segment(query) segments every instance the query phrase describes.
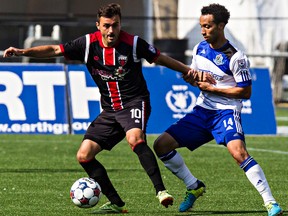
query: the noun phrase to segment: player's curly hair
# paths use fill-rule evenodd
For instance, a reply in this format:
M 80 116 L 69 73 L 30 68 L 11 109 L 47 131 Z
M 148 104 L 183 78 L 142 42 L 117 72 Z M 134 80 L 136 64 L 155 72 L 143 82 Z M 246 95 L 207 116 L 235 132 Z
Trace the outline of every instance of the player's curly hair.
M 227 24 L 230 17 L 230 12 L 223 6 L 219 4 L 215 4 L 216 3 L 212 4 L 208 5 L 210 6 L 205 6 L 201 9 L 201 13 L 202 15 L 206 15 L 210 14 L 213 15 L 215 24 L 218 24 L 222 22 L 226 24 Z
M 111 4 L 106 5 L 99 8 L 97 14 L 97 21 L 99 21 L 100 17 L 112 18 L 114 16 L 119 15 L 119 16 L 121 20 L 121 8 L 119 4 L 115 3 L 111 3 Z

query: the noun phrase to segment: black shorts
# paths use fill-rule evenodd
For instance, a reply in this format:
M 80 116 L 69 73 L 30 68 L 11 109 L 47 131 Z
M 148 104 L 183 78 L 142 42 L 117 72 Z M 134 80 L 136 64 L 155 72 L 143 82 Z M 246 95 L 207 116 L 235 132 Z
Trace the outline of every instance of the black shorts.
M 130 102 L 129 106 L 122 110 L 118 111 L 107 111 L 103 110 L 99 115 L 89 126 L 84 136 L 84 139 L 89 139 L 96 142 L 100 145 L 102 149 L 110 150 L 118 143 L 125 138 L 127 131 L 133 128 L 137 128 L 141 129 L 145 134 L 146 131 L 147 122 L 150 116 L 151 110 L 150 102 L 145 101 L 141 100 Z

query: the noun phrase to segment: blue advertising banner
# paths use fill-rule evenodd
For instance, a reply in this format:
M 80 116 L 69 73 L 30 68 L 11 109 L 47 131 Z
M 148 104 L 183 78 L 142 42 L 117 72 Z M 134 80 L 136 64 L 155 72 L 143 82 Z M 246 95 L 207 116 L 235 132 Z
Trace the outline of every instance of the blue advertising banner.
M 66 80 L 64 66 L 55 64 L 46 65 L 38 64 L 0 64 L 0 133 L 15 133 L 38 134 L 62 134 L 68 133 L 67 109 Z
M 250 100 L 244 100 L 243 103 L 242 114 L 242 118 L 244 130 L 247 134 L 277 134 L 277 125 L 275 115 L 275 109 L 273 100 L 271 84 L 269 70 L 266 68 L 252 68 L 251 73 L 253 81 L 252 88 L 252 95 Z
M 197 96 L 199 95 L 199 89 L 188 84 L 182 79 L 180 73 L 171 70 L 163 67 L 150 67 L 148 68 L 144 68 L 144 73 L 151 94 L 152 112 L 150 119 L 148 123 L 147 133 L 156 133 L 154 134 L 162 133 L 165 129 L 187 113 L 191 111 L 195 105 Z M 277 129 L 276 124 L 272 93 L 270 82 L 269 69 L 251 68 L 251 74 L 253 79 L 252 96 L 249 100 L 243 100 L 242 118 L 243 128 L 246 134 L 276 134 Z
M 98 89 L 84 65 L 42 64 L 0 64 L 0 133 L 56 134 L 65 134 L 69 133 L 78 134 L 83 134 L 86 130 L 91 121 L 93 121 L 101 111 L 100 94 Z M 147 134 L 158 134 L 163 132 L 167 127 L 192 110 L 195 105 L 196 99 L 199 93 L 199 89 L 188 84 L 181 78 L 181 74 L 166 68 L 159 66 L 154 67 L 144 67 L 143 72 L 146 79 L 151 95 L 152 113 L 148 123 Z M 253 90 L 251 99 L 243 101 L 242 120 L 244 130 L 246 134 L 276 134 L 276 124 L 269 73 L 268 69 L 252 68 L 251 71 L 253 79 Z
M 86 130 L 89 125 L 98 115 L 101 112 L 100 95 L 98 87 L 95 84 L 92 78 L 87 70 L 85 65 L 67 65 L 68 76 L 69 84 L 70 111 L 70 115 L 72 130 L 71 132 L 74 134 L 83 134 Z

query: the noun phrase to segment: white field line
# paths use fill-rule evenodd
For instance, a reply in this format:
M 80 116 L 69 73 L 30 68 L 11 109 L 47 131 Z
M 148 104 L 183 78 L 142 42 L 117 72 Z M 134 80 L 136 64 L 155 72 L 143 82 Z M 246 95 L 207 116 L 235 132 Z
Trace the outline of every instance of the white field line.
M 288 121 L 288 117 L 283 117 L 279 116 L 281 117 L 276 117 L 276 120 L 287 121 Z
M 21 140 L 12 140 L 14 141 L 8 140 L 1 140 L 0 144 L 1 143 L 11 143 L 12 145 L 13 141 L 15 143 L 28 143 L 32 142 L 39 143 L 45 143 L 48 141 L 44 140 L 35 140 L 23 139 Z M 287 151 L 283 151 L 277 150 L 266 149 L 250 148 L 249 147 L 247 148 L 249 151 L 264 152 L 288 155 L 288 153 Z M 47 142 L 54 143 L 69 143 L 74 142 L 76 141 L 66 140 L 52 140 Z M 206 144 L 203 146 L 209 147 L 222 148 L 226 148 L 222 145 L 217 145 L 216 143 L 214 144 Z
M 266 149 L 250 148 L 248 146 L 247 150 L 249 151 L 264 152 L 279 154 L 281 154 L 288 155 L 288 152 L 286 151 L 274 150 Z M 212 144 L 207 144 L 203 146 L 215 147 L 220 148 L 226 148 L 222 145 Z
M 288 135 L 288 126 L 278 126 L 277 129 L 277 134 L 282 135 Z
M 246 148 L 250 151 L 267 152 L 270 153 L 283 154 L 288 155 L 288 152 L 277 150 L 272 150 L 264 149 L 250 148 Z

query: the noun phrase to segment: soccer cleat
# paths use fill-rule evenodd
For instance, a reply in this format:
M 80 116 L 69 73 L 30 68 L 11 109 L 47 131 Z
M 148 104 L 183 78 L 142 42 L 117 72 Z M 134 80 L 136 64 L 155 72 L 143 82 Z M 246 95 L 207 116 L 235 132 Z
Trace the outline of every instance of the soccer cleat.
M 279 203 L 270 203 L 266 205 L 265 206 L 268 212 L 268 216 L 278 216 L 282 215 L 283 211 L 278 204 Z
M 169 205 L 171 205 L 172 207 L 174 199 L 166 190 L 162 191 L 159 191 L 156 197 L 157 198 L 158 198 L 160 203 L 167 208 L 168 208 Z
M 98 210 L 94 211 L 94 213 L 128 213 L 128 210 L 124 207 L 126 206 L 120 207 L 115 204 L 111 204 L 111 202 L 108 202 L 106 203 L 99 208 Z
M 179 211 L 181 212 L 185 212 L 189 210 L 191 208 L 198 197 L 202 196 L 205 191 L 205 187 L 204 183 L 198 180 L 197 179 L 198 185 L 196 189 L 187 190 L 186 193 L 184 200 L 180 205 L 179 207 Z

